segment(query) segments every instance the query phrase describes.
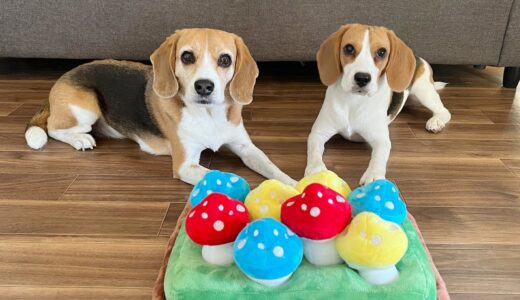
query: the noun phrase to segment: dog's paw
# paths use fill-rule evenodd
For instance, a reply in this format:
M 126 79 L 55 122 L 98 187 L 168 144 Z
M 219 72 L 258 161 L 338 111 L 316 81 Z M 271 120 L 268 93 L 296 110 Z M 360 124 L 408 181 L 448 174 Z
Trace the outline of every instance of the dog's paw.
M 360 180 L 360 185 L 365 185 L 370 183 L 378 179 L 384 179 L 385 177 L 385 171 L 378 170 L 370 168 L 368 169 L 367 169 L 363 175 Z
M 323 162 L 319 163 L 316 163 L 309 165 L 306 167 L 304 176 L 312 175 L 313 174 L 323 171 L 327 170 L 327 168 Z
M 71 140 L 70 144 L 77 150 L 81 150 L 83 151 L 87 149 L 93 149 L 96 145 L 95 139 L 89 134 L 84 133 L 82 134 L 78 133 L 76 134 L 71 134 L 70 140 Z
M 436 114 L 428 120 L 426 124 L 426 128 L 429 132 L 436 133 L 440 132 L 444 128 L 451 118 L 451 114 L 447 110 L 444 112 Z

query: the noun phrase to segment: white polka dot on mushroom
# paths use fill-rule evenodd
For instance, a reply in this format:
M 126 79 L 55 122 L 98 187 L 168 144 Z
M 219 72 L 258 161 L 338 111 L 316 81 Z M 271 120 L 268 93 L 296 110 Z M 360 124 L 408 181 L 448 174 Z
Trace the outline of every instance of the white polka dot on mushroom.
M 285 205 L 288 207 L 292 206 L 294 203 L 294 201 L 290 201 L 292 202 L 289 202 Z
M 360 237 L 363 239 L 366 238 L 366 232 L 365 231 L 361 231 L 360 233 Z
M 262 205 L 260 208 L 260 212 L 263 214 L 264 214 L 268 213 L 269 209 L 270 208 L 266 205 Z
M 243 239 L 239 241 L 237 245 L 237 247 L 239 250 L 243 248 L 246 244 L 247 243 L 247 239 Z
M 328 201 L 329 204 L 333 204 L 334 203 L 332 199 L 329 198 Z
M 360 193 L 356 195 L 357 198 L 361 198 L 365 196 L 365 194 L 364 193 Z
M 377 201 L 381 201 L 381 196 L 377 195 L 373 198 Z
M 304 211 L 308 210 L 307 209 L 307 205 L 305 204 L 301 204 L 301 209 Z
M 213 192 L 211 190 L 207 190 L 206 194 L 209 195 Z
M 322 192 L 318 191 L 317 194 L 318 197 L 320 198 L 324 197 L 323 196 Z
M 217 179 L 216 182 L 217 185 L 222 185 L 222 181 L 219 179 Z
M 306 194 L 307 193 L 302 193 L 301 199 L 302 197 L 302 199 L 305 198 Z
M 284 255 L 284 251 L 282 247 L 278 246 L 275 246 L 273 249 L 273 254 L 277 257 L 282 257 Z
M 256 198 L 255 201 L 256 203 L 260 203 L 261 201 L 261 199 L 260 198 Z
M 259 231 L 258 230 L 254 230 L 253 235 L 255 237 L 257 237 L 259 235 Z
M 244 206 L 243 206 L 239 204 L 236 206 L 236 210 L 240 212 L 245 212 L 245 210 Z
M 392 187 L 392 190 L 395 194 L 396 190 L 395 187 Z
M 275 191 L 271 191 L 270 193 L 270 197 L 272 198 L 276 198 L 277 194 Z
M 279 235 L 279 233 L 277 229 L 274 229 L 273 232 L 274 235 L 277 236 Z
M 205 179 L 203 182 L 204 187 L 205 186 L 207 185 L 207 181 Z
M 337 202 L 343 203 L 347 201 L 342 197 L 338 195 L 336 197 Z
M 224 223 L 222 221 L 218 220 L 214 222 L 213 227 L 216 231 L 222 231 L 224 228 Z
M 310 214 L 313 217 L 317 217 L 319 216 L 321 211 L 320 210 L 318 207 L 313 207 L 312 209 L 311 207 Z
M 219 212 L 220 211 L 223 211 L 224 209 L 224 207 L 221 203 L 218 207 Z
M 230 180 L 232 183 L 236 183 L 239 179 L 238 177 L 234 176 L 230 178 Z
M 206 200 L 203 204 L 203 206 L 206 206 L 208 203 Z
M 294 232 L 293 232 L 289 229 L 287 229 L 287 234 L 290 236 L 294 236 L 295 235 Z
M 228 182 L 227 184 L 226 182 L 226 187 L 231 188 L 232 188 L 232 185 Z
M 229 214 L 231 217 L 234 213 L 231 209 L 228 214 Z
M 374 235 L 371 240 L 371 243 L 376 246 L 378 246 L 380 243 L 381 245 L 382 239 L 379 235 Z
M 262 243 L 258 243 L 257 245 L 258 249 L 264 250 L 265 249 L 265 245 Z
M 377 190 L 379 190 L 381 186 L 380 185 L 376 185 L 374 189 Z
M 208 214 L 204 212 L 204 213 L 201 214 L 201 216 L 203 219 L 207 219 L 208 218 Z
M 192 196 L 195 197 L 199 194 L 200 191 L 201 190 L 197 189 L 192 192 Z
M 393 210 L 395 207 L 393 203 L 389 201 L 385 202 L 385 207 L 391 210 Z
M 193 211 L 189 214 L 189 218 L 193 217 L 195 213 L 195 211 Z

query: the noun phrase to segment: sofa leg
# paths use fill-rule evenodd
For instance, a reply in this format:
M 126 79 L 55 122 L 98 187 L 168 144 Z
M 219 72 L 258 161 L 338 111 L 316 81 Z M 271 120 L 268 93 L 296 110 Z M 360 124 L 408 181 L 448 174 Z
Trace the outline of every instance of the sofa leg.
M 510 88 L 516 88 L 519 82 L 520 78 L 520 67 L 506 67 L 504 68 L 503 81 L 503 87 Z

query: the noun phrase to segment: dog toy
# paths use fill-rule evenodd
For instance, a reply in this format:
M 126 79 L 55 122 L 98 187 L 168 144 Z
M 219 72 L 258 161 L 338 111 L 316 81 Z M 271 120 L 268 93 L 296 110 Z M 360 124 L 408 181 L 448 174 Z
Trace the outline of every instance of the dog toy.
M 329 265 L 342 263 L 342 259 L 338 254 L 335 245 L 335 237 L 344 230 L 349 223 L 351 218 L 351 207 L 344 197 L 333 190 L 321 184 L 314 183 L 309 185 L 304 189 L 302 194 L 290 198 L 283 203 L 281 211 L 281 220 L 285 224 L 299 236 L 302 238 L 305 258 L 311 263 L 315 265 Z
M 220 265 L 231 265 L 233 262 L 233 243 L 241 230 L 246 226 L 249 221 L 249 215 L 246 208 L 242 202 L 230 198 L 226 195 L 218 193 L 211 193 L 198 205 L 192 208 L 188 214 L 185 225 L 186 232 L 192 241 L 202 246 L 202 256 L 205 261 L 211 264 Z
M 385 221 L 374 213 L 368 212 L 363 212 L 355 216 L 345 233 L 339 236 L 336 240 L 336 246 L 340 255 L 348 265 L 350 267 L 357 270 L 361 276 L 369 283 L 377 285 L 388 284 L 398 279 L 399 273 L 395 265 L 399 262 L 406 252 L 408 245 L 408 240 L 406 235 L 400 226 L 392 222 Z
M 254 281 L 266 286 L 274 287 L 282 284 L 288 280 L 300 264 L 303 256 L 302 243 L 301 239 L 283 224 L 272 218 L 263 218 L 252 222 L 240 232 L 234 244 L 234 257 L 236 264 L 245 275 Z
M 335 191 L 344 197 L 347 197 L 351 190 L 347 183 L 337 175 L 333 172 L 329 170 L 325 170 L 317 173 L 306 176 L 297 183 L 296 188 L 300 193 L 309 185 L 313 183 L 319 183 Z
M 190 205 L 193 207 L 200 203 L 206 196 L 214 192 L 225 194 L 232 198 L 243 202 L 250 190 L 249 184 L 244 178 L 232 173 L 223 172 L 216 170 L 212 170 L 207 173 L 194 187 L 191 192 L 189 198 Z
M 280 219 L 280 212 L 282 203 L 287 199 L 300 193 L 297 190 L 290 186 L 284 184 L 277 180 L 271 179 L 263 182 L 256 188 L 251 191 L 247 196 L 244 203 L 248 209 L 251 219 L 257 219 L 267 217 L 271 217 L 279 221 Z
M 400 197 L 399 191 L 396 185 L 391 181 L 384 179 L 378 179 L 367 185 L 357 188 L 349 194 L 348 198 L 353 210 L 353 214 L 356 215 L 364 211 L 373 212 L 385 220 L 400 224 L 404 221 L 407 215 L 407 211 L 405 203 Z

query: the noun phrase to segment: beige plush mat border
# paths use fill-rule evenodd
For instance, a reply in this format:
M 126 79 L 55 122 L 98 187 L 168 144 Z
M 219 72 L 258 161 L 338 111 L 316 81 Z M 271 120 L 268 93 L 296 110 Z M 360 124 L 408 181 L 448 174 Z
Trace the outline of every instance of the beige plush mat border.
M 182 224 L 190 208 L 189 202 L 187 203 L 180 215 L 178 219 L 175 227 L 170 237 L 159 273 L 154 285 L 152 299 L 155 300 L 165 300 L 164 287 L 164 278 L 170 255 Z M 408 214 L 408 218 L 413 225 L 417 232 L 427 253 L 436 278 L 437 288 L 437 300 L 451 300 L 445 283 L 435 265 L 421 233 L 414 218 L 411 214 Z

